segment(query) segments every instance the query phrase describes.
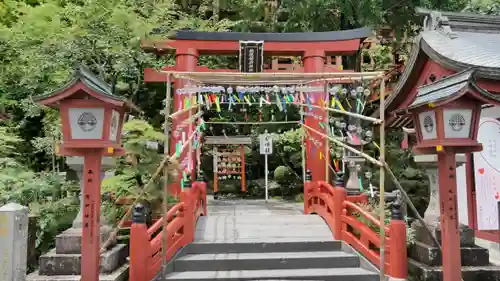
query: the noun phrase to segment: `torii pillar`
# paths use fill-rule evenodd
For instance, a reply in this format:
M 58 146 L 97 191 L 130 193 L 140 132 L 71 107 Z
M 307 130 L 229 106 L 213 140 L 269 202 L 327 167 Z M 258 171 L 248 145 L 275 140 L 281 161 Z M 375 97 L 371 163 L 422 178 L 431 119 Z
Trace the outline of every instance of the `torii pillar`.
M 193 48 L 176 48 L 176 71 L 181 71 L 192 72 L 196 71 L 199 55 L 198 50 Z M 177 134 L 179 138 L 173 138 L 176 140 L 170 142 L 170 155 L 174 154 L 176 147 L 176 142 L 182 139 L 182 133 L 186 134 L 186 140 L 192 134 L 195 128 L 192 124 L 183 128 L 178 128 L 179 123 L 189 118 L 189 110 L 172 120 L 172 129 L 171 134 Z M 188 86 L 191 82 L 184 79 L 177 79 L 174 81 L 173 102 L 173 113 L 183 109 L 183 96 L 178 94 L 177 95 L 177 90 Z M 180 172 L 176 181 L 168 186 L 168 192 L 173 196 L 178 196 L 181 191 L 182 172 Z M 179 162 L 182 162 L 191 152 L 191 166 L 194 172 L 194 164 L 196 157 L 195 152 L 186 150 L 179 158 Z M 192 174 L 190 178 L 194 178 L 194 174 Z M 183 165 L 181 169 L 184 169 Z
M 310 141 L 306 137 L 306 170 L 311 170 L 312 180 L 315 181 L 327 181 L 327 172 L 325 168 L 325 161 L 329 161 L 329 151 L 328 147 L 329 143 L 329 139 L 324 139 L 312 132 L 308 132 L 316 139 L 321 140 L 321 147 L 317 147 Z M 304 52 L 303 58 L 304 70 L 305 73 L 319 73 L 324 72 L 326 54 L 324 50 L 312 49 Z M 308 111 L 313 113 L 315 116 L 306 115 L 304 119 L 306 125 L 328 136 L 327 126 L 320 127 L 319 122 L 326 122 L 328 115 L 326 110 L 318 108 L 312 108 Z M 312 97 L 311 104 L 321 107 L 323 107 L 322 101 L 324 98 L 324 92 L 307 93 L 311 99 Z M 325 84 L 322 82 L 314 83 L 314 86 L 320 86 Z M 321 120 L 316 119 L 315 115 L 323 119 Z M 320 160 L 320 151 L 323 156 Z

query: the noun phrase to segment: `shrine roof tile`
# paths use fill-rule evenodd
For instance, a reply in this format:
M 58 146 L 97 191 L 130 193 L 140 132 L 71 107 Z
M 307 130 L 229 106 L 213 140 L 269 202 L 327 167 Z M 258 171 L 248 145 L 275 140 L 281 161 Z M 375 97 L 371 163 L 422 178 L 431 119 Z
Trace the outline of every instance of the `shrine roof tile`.
M 471 67 L 478 67 L 478 75 L 485 78 L 500 79 L 500 50 L 498 46 L 500 46 L 500 34 L 490 34 L 466 32 L 454 32 L 455 36 L 450 36 L 439 30 L 424 31 L 420 34 L 423 40 L 421 46 L 424 52 L 432 59 L 438 62 L 444 66 L 459 71 Z
M 301 32 L 279 33 L 262 33 L 240 32 L 206 32 L 187 30 L 179 30 L 172 39 L 179 40 L 215 41 L 256 41 L 279 42 L 305 42 L 338 41 L 356 39 L 363 39 L 373 35 L 372 29 L 369 27 L 355 29 L 338 31 L 320 32 Z
M 408 108 L 409 109 L 436 102 L 441 100 L 446 99 L 456 94 L 468 86 L 472 79 L 475 69 L 470 69 L 460 73 L 444 78 L 431 84 L 420 87 L 417 90 L 417 95 L 414 101 Z
M 115 101 L 122 102 L 128 107 L 133 110 L 140 111 L 136 106 L 126 99 L 114 94 L 110 85 L 95 75 L 85 66 L 81 65 L 77 65 L 73 74 L 71 78 L 65 85 L 58 89 L 52 92 L 42 95 L 37 96 L 33 98 L 35 101 L 39 101 L 47 99 L 58 95 L 63 93 L 79 82 L 83 83 L 86 86 L 97 93 L 105 97 Z

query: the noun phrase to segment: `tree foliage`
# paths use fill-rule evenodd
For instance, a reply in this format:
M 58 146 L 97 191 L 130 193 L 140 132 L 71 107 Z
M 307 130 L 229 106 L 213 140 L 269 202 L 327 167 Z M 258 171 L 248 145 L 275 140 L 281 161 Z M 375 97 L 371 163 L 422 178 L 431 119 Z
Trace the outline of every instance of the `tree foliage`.
M 464 9 L 463 11 L 488 15 L 500 15 L 500 1 L 498 0 L 472 0 Z

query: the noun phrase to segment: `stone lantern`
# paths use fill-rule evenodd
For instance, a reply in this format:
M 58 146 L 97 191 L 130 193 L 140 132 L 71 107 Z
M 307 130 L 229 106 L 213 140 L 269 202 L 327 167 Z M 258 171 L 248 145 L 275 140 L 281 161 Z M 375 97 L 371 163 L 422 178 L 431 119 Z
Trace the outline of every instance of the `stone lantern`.
M 462 279 L 461 270 L 460 234 L 457 205 L 456 160 L 456 153 L 468 153 L 482 150 L 482 146 L 477 140 L 477 134 L 481 105 L 485 103 L 499 105 L 500 99 L 474 86 L 473 79 L 474 69 L 470 69 L 418 88 L 416 98 L 407 108 L 396 111 L 396 114 L 411 114 L 414 120 L 417 143 L 413 148 L 415 152 L 423 154 L 437 154 L 440 218 L 442 249 L 443 281 L 456 281 Z
M 100 244 L 101 190 L 101 163 L 102 157 L 120 156 L 124 153 L 120 143 L 122 126 L 125 113 L 129 109 L 138 110 L 133 104 L 124 99 L 113 94 L 110 86 L 98 78 L 89 70 L 82 66 L 78 66 L 71 81 L 62 88 L 50 94 L 33 98 L 40 104 L 59 109 L 62 128 L 62 141 L 58 148 L 60 154 L 67 156 L 82 156 L 84 160 L 82 177 L 83 183 L 83 197 L 82 202 L 83 206 L 80 272 L 84 281 L 98 281 L 100 269 Z

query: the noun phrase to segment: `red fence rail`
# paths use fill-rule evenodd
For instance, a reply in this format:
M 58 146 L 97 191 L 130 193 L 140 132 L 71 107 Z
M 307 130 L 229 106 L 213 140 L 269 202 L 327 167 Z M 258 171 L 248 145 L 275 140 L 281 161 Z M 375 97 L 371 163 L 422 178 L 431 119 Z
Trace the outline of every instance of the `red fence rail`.
M 306 181 L 304 189 L 304 214 L 317 214 L 323 218 L 333 233 L 334 239 L 343 241 L 350 245 L 364 256 L 376 266 L 379 268 L 381 263 L 379 250 L 381 246 L 381 239 L 380 235 L 360 219 L 361 218 L 376 228 L 385 227 L 385 248 L 386 256 L 384 264 L 386 272 L 390 277 L 405 279 L 407 275 L 406 229 L 406 225 L 401 215 L 393 215 L 389 226 L 381 226 L 379 221 L 355 203 L 367 203 L 367 195 L 348 196 L 344 188 L 334 187 L 325 182 L 318 182 Z M 391 249 L 397 249 L 397 251 L 391 251 Z
M 181 193 L 180 202 L 170 209 L 165 217 L 158 220 L 148 229 L 145 221 L 146 214 L 143 206 L 139 205 L 135 207 L 133 221 L 130 232 L 130 258 L 129 281 L 150 281 L 160 272 L 162 261 L 162 239 L 164 236 L 163 232 L 166 231 L 166 261 L 170 260 L 182 247 L 190 243 L 194 240 L 195 225 L 198 218 L 207 214 L 206 205 L 206 184 L 202 182 L 194 182 L 191 188 L 187 188 Z M 168 220 L 167 230 L 163 229 L 164 219 Z

